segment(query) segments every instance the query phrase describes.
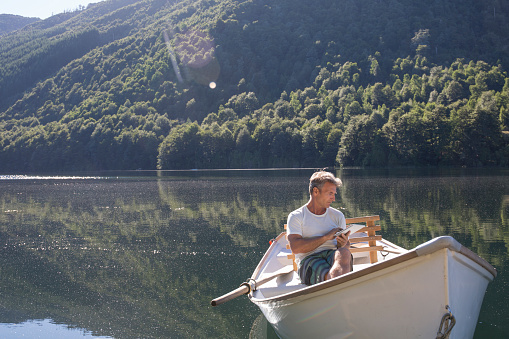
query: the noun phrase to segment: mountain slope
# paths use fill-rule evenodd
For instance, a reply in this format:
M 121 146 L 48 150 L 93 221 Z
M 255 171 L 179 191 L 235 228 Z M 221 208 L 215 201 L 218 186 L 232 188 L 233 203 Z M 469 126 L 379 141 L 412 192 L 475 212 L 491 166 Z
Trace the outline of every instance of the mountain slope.
M 500 1 L 486 4 L 472 0 L 462 1 L 359 0 L 281 1 L 220 1 L 110 0 L 89 7 L 83 11 L 53 17 L 33 24 L 14 34 L 0 39 L 0 57 L 7 62 L 0 67 L 0 119 L 2 126 L 1 144 L 4 170 L 155 168 L 158 155 L 161 164 L 166 163 L 161 148 L 166 137 L 187 119 L 203 122 L 203 128 L 215 122 L 222 128 L 210 131 L 211 136 L 221 135 L 221 144 L 235 143 L 243 129 L 253 141 L 249 149 L 261 144 L 255 133 L 257 123 L 249 122 L 260 117 L 261 107 L 273 119 L 279 111 L 279 117 L 288 120 L 297 134 L 291 138 L 300 151 L 291 165 L 326 161 L 329 166 L 343 145 L 339 141 L 353 114 L 344 114 L 346 108 L 357 115 L 379 113 L 383 119 L 375 126 L 382 136 L 382 128 L 404 103 L 403 112 L 426 105 L 433 90 L 440 94 L 451 80 L 460 80 L 460 93 L 453 101 L 462 103 L 447 109 L 447 120 L 468 101 L 472 110 L 480 97 L 470 90 L 480 72 L 489 72 L 493 63 L 496 71 L 481 92 L 490 90 L 502 93 L 506 74 L 503 70 L 509 63 L 507 29 L 508 5 Z M 317 117 L 334 125 L 335 136 L 325 143 L 308 144 L 306 122 Z M 209 162 L 207 166 L 250 166 L 242 161 L 233 161 L 231 150 L 210 150 L 208 157 L 225 160 Z M 371 93 L 378 83 L 395 91 L 394 100 L 371 100 Z M 474 73 L 463 72 L 459 79 L 448 71 L 457 58 L 466 58 L 460 63 Z M 499 98 L 493 111 L 498 111 L 500 128 L 504 128 L 507 103 Z M 327 158 L 302 160 L 302 153 L 325 152 L 319 147 L 327 147 Z M 346 86 L 354 87 L 338 94 L 346 100 L 327 99 L 326 90 L 332 93 Z M 384 163 L 404 163 L 408 161 L 388 161 L 390 144 L 387 140 L 383 145 Z M 416 85 L 423 86 L 418 95 L 401 92 Z M 428 83 L 433 71 L 443 79 L 443 83 Z M 224 122 L 245 118 L 234 126 Z M 304 93 L 299 102 L 293 92 Z M 481 164 L 500 163 L 491 158 Z M 351 161 L 357 165 L 365 155 Z M 264 162 L 255 162 L 252 166 L 264 166 Z M 347 98 L 353 90 L 358 95 Z M 477 59 L 486 62 L 476 66 Z M 499 140 L 496 147 L 505 147 Z M 306 90 L 312 86 L 315 94 Z M 204 144 L 202 136 L 196 142 Z M 215 119 L 211 112 L 223 119 Z

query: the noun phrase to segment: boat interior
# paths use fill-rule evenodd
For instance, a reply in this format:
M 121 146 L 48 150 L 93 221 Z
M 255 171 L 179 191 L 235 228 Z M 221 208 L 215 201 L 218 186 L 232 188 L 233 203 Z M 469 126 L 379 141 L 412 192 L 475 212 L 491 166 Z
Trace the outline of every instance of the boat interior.
M 379 216 L 367 216 L 369 217 L 350 218 L 346 219 L 347 225 L 356 224 L 365 224 L 365 227 L 361 229 L 356 233 L 350 235 L 350 239 L 351 245 L 350 250 L 353 256 L 353 271 L 349 274 L 362 270 L 375 264 L 390 259 L 409 251 L 383 239 L 381 235 L 375 234 L 382 229 L 376 222 L 380 220 Z M 302 284 L 298 276 L 295 260 L 295 256 L 291 251 L 286 236 L 286 232 L 283 232 L 276 238 L 271 246 L 275 246 L 271 252 L 270 256 L 276 256 L 277 261 L 272 258 L 265 258 L 254 274 L 258 280 L 283 270 L 289 266 L 293 266 L 293 271 L 287 274 L 280 275 L 276 278 L 264 284 L 263 287 L 257 290 L 258 297 L 269 298 L 273 296 L 285 294 L 307 287 L 306 285 Z

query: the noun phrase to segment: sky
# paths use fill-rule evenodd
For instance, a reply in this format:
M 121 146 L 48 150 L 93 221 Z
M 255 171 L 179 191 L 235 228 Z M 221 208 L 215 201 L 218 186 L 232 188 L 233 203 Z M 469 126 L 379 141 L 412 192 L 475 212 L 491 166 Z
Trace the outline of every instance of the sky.
M 81 5 L 86 6 L 90 3 L 95 3 L 103 1 L 101 0 L 28 0 L 0 0 L 0 14 L 11 14 L 20 15 L 26 17 L 36 17 L 41 19 L 45 19 L 51 16 L 67 11 L 71 11 L 77 9 Z

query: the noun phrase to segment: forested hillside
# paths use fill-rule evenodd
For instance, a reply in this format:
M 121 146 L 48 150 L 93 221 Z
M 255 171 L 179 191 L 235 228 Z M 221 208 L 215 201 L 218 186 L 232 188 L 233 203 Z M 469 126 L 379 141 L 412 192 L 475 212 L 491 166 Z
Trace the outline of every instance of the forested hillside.
M 482 166 L 509 166 L 509 82 L 507 72 L 509 65 L 509 4 L 498 0 L 487 2 L 471 0 L 432 1 L 390 0 L 278 0 L 222 1 L 110 0 L 89 6 L 81 11 L 57 15 L 0 38 L 0 172 L 108 169 L 153 169 L 359 166 L 440 165 Z

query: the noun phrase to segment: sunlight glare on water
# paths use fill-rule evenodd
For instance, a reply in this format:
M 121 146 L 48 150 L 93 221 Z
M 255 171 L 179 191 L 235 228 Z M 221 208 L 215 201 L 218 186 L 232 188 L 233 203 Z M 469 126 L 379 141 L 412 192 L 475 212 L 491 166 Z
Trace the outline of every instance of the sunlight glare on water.
M 17 324 L 0 324 L 0 338 L 8 339 L 13 338 L 43 338 L 41 339 L 49 338 L 54 339 L 93 338 L 106 339 L 111 337 L 93 335 L 91 332 L 78 328 L 69 327 L 68 325 L 56 324 L 49 319 L 45 319 L 43 320 L 32 320 Z
M 88 179 L 102 179 L 102 177 L 88 176 L 40 176 L 20 175 L 0 175 L 0 180 L 67 180 Z

